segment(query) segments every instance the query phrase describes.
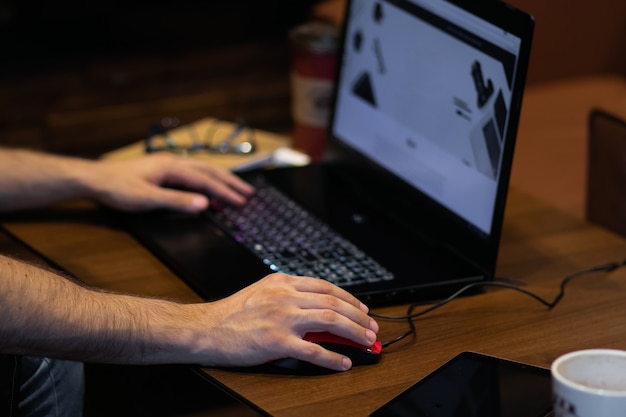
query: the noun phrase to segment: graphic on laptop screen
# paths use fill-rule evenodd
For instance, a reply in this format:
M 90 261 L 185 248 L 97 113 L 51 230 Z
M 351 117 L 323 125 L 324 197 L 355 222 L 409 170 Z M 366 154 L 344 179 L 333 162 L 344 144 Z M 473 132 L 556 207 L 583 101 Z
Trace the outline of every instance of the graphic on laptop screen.
M 338 85 L 336 116 L 333 127 L 335 136 L 402 178 L 484 232 L 489 234 L 497 190 L 503 146 L 506 135 L 513 83 L 521 40 L 445 1 L 435 0 L 359 0 L 352 3 L 343 57 L 344 61 Z M 407 42 L 398 43 L 396 39 L 413 39 L 407 49 Z

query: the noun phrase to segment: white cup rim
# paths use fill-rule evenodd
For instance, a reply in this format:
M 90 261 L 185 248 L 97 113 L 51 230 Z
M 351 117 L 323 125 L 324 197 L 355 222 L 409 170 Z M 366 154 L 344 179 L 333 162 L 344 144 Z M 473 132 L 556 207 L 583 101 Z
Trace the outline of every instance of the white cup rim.
M 626 351 L 615 349 L 587 349 L 570 352 L 559 357 L 551 364 L 551 372 L 553 377 L 565 385 L 580 391 L 595 394 L 599 394 L 604 396 L 621 397 L 626 397 L 626 389 L 622 390 L 613 389 L 595 388 L 584 385 L 566 378 L 559 372 L 557 370 L 560 364 L 569 360 L 574 357 L 585 355 L 593 355 L 616 356 L 626 358 Z

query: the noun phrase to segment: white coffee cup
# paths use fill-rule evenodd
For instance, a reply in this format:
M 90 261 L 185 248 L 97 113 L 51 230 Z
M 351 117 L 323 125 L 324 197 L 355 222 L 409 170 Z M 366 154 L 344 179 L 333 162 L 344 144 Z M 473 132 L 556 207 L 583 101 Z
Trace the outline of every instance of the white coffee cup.
M 568 353 L 556 359 L 551 366 L 554 412 L 556 417 L 626 417 L 626 351 L 607 349 L 590 349 Z

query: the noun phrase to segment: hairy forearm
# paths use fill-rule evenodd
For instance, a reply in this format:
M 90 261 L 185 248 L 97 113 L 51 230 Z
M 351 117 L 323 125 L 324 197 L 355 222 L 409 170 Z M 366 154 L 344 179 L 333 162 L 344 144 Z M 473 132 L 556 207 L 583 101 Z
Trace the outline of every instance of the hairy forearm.
M 91 166 L 96 162 L 82 159 L 51 155 L 27 150 L 0 148 L 0 167 L 2 167 L 2 174 L 0 178 L 0 211 L 9 211 L 36 207 L 54 203 L 73 198 L 82 197 L 88 193 L 88 188 L 85 181 L 89 174 Z
M 194 352 L 199 332 L 192 326 L 199 321 L 193 305 L 184 305 L 163 300 L 142 298 L 96 291 L 80 286 L 57 274 L 4 257 L 0 257 L 0 352 L 9 353 L 52 356 L 77 360 L 127 364 L 196 362 Z M 210 352 L 204 351 L 202 361 L 211 363 Z M 202 317 L 205 324 L 210 323 L 209 317 Z
M 349 359 L 302 339 L 306 332 L 329 331 L 363 345 L 374 344 L 379 325 L 367 315 L 367 308 L 350 294 L 327 282 L 313 278 L 271 274 L 227 298 L 209 303 L 183 304 L 162 300 L 107 293 L 82 287 L 59 275 L 0 255 L 0 353 L 48 356 L 82 361 L 132 364 L 188 363 L 209 366 L 248 366 L 262 364 L 279 358 L 292 357 L 337 370 L 347 370 L 350 366 Z

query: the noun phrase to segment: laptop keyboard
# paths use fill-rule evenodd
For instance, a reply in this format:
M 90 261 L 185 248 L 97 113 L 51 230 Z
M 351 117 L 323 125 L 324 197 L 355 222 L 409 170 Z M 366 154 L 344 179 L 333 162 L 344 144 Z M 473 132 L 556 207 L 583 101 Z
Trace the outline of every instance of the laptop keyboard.
M 310 276 L 325 279 L 339 286 L 347 286 L 393 279 L 394 275 L 366 254 L 273 186 L 259 178 L 250 182 L 256 187 L 256 193 L 244 207 L 221 207 L 214 204 L 212 217 L 237 241 L 244 245 L 259 257 L 271 270 L 292 275 Z

